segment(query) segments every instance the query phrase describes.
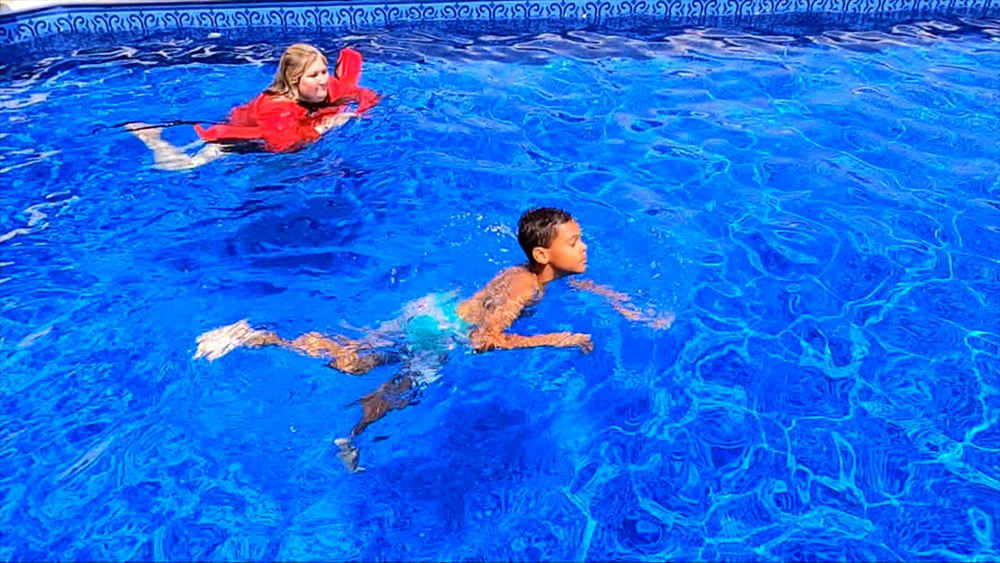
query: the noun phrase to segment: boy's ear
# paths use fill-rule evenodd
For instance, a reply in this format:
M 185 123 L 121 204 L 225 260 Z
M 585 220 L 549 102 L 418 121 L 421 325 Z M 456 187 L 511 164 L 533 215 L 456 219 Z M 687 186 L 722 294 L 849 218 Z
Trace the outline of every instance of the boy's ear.
M 547 265 L 549 261 L 549 256 L 548 249 L 541 247 L 534 247 L 532 251 L 532 256 L 535 262 L 542 265 Z

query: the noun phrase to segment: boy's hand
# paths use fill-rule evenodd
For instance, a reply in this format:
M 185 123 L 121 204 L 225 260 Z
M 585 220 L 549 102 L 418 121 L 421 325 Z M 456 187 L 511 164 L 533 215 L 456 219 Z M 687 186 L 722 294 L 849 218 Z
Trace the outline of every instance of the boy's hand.
M 675 319 L 675 315 L 672 311 L 662 314 L 650 308 L 643 312 L 636 307 L 629 304 L 613 303 L 613 306 L 622 316 L 631 321 L 643 323 L 656 330 L 664 330 L 671 327 Z
M 566 347 L 579 347 L 582 353 L 590 353 L 594 348 L 590 334 L 576 333 L 563 333 L 563 337 L 561 342 L 561 346 Z

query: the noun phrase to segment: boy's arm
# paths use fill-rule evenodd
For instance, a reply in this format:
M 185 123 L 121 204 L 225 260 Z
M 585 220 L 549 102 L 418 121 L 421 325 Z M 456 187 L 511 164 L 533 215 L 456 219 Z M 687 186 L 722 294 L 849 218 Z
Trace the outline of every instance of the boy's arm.
M 674 313 L 661 314 L 650 308 L 643 312 L 638 307 L 631 303 L 631 296 L 614 290 L 608 286 L 597 284 L 589 280 L 570 279 L 569 282 L 571 286 L 579 290 L 585 291 L 607 298 L 614 309 L 625 318 L 632 321 L 647 324 L 655 329 L 665 329 L 671 326 L 675 318 Z
M 523 310 L 532 299 L 536 288 L 534 278 L 529 274 L 512 278 L 506 295 L 497 297 L 503 303 L 488 314 L 484 322 L 473 331 L 471 338 L 474 351 L 481 352 L 491 350 L 549 346 L 556 347 L 578 347 L 585 353 L 591 351 L 594 347 L 588 334 L 563 332 L 526 336 L 509 333 L 507 330 L 520 315 Z

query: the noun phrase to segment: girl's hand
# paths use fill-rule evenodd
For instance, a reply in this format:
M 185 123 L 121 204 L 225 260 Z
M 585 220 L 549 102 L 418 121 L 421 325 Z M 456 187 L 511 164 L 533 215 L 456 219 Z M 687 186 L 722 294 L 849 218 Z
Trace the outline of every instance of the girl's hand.
M 319 134 L 323 134 L 327 131 L 342 126 L 353 118 L 359 117 L 359 114 L 352 112 L 342 112 L 324 119 L 315 129 Z

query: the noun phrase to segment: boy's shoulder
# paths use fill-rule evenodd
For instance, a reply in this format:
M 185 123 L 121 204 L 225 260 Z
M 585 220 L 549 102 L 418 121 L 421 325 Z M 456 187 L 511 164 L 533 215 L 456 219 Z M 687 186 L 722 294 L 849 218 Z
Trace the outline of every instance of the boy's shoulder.
M 519 302 L 531 301 L 539 298 L 543 289 L 537 275 L 525 266 L 513 266 L 502 271 L 493 279 L 498 291 L 505 293 L 510 298 Z
M 501 294 L 511 297 L 523 295 L 529 296 L 535 294 L 540 288 L 537 276 L 526 267 L 520 265 L 506 268 L 497 273 L 480 291 L 480 295 L 497 295 Z
M 506 280 L 514 286 L 525 287 L 538 285 L 538 277 L 526 267 L 522 265 L 517 265 L 506 268 L 497 274 L 493 280 Z

